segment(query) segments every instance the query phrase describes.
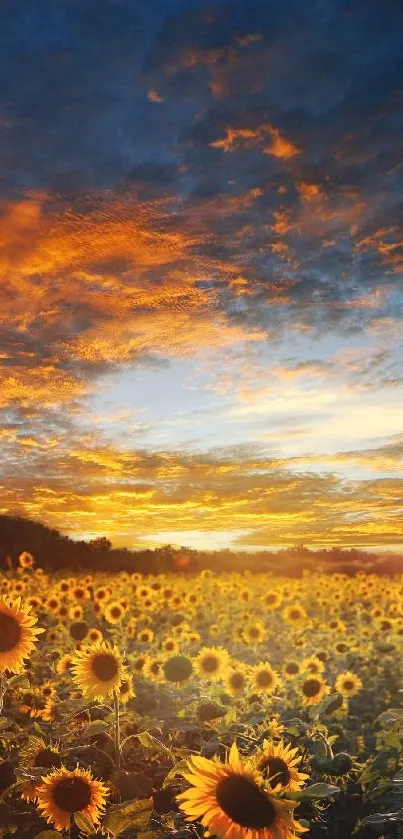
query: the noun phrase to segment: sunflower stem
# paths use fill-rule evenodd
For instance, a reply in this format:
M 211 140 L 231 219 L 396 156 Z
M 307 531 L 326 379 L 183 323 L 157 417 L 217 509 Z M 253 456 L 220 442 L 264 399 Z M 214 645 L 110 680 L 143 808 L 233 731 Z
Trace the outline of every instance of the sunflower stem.
M 121 747 L 120 742 L 121 738 L 120 733 L 120 718 L 119 699 L 118 694 L 115 689 L 113 692 L 114 699 L 115 721 L 115 739 L 116 761 L 116 767 L 119 771 L 121 762 Z
M 5 694 L 8 686 L 8 682 L 6 678 L 1 673 L 0 675 L 0 715 L 1 715 L 3 711 L 4 701 Z

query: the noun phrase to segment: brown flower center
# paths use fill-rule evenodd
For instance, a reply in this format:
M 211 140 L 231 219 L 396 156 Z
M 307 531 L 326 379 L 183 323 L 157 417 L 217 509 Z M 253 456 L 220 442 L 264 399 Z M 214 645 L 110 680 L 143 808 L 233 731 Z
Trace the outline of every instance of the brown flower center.
M 189 679 L 193 671 L 192 661 L 186 656 L 177 655 L 167 660 L 164 664 L 164 669 L 165 677 L 168 681 L 175 682 L 181 682 Z
M 55 768 L 53 767 L 59 768 L 62 764 L 60 756 L 55 752 L 47 748 L 43 748 L 36 754 L 34 762 L 34 766 L 36 767 Z
M 202 664 L 204 672 L 210 673 L 215 672 L 218 668 L 219 664 L 218 660 L 215 656 L 209 655 L 211 656 L 206 656 L 203 660 Z
M 314 697 L 320 692 L 321 687 L 321 683 L 316 679 L 306 679 L 302 686 L 302 690 L 305 696 L 309 698 Z
M 270 799 L 250 780 L 242 776 L 232 775 L 218 782 L 216 789 L 216 798 L 217 802 L 227 816 L 240 826 L 254 830 L 262 830 L 270 827 L 276 822 L 276 810 Z
M 91 803 L 91 788 L 88 782 L 81 778 L 76 777 L 61 779 L 54 788 L 53 796 L 56 806 L 62 810 L 67 812 L 74 813 L 84 809 Z
M 268 670 L 263 670 L 257 674 L 256 681 L 257 684 L 262 687 L 270 687 L 273 683 L 273 677 L 272 673 Z
M 235 673 L 231 675 L 230 680 L 231 687 L 236 690 L 236 689 L 240 689 L 244 686 L 245 682 L 244 676 L 240 673 Z
M 17 620 L 12 616 L 6 614 L 0 613 L 0 653 L 11 651 L 18 645 L 21 637 L 21 629 Z
M 118 672 L 118 665 L 113 655 L 106 653 L 100 653 L 95 655 L 92 661 L 92 670 L 98 680 L 107 682 L 114 678 Z
M 89 628 L 88 624 L 84 621 L 73 622 L 70 626 L 70 634 L 73 639 L 77 641 L 83 640 L 87 635 Z
M 355 687 L 355 685 L 353 681 L 349 680 L 345 680 L 343 683 L 343 688 L 348 691 L 353 690 Z
M 264 773 L 268 780 L 271 787 L 274 788 L 280 783 L 284 787 L 290 782 L 291 778 L 289 769 L 285 761 L 278 757 L 272 756 L 267 758 L 263 757 L 259 764 L 260 771 Z
M 299 673 L 299 665 L 293 662 L 290 662 L 286 667 L 286 672 L 291 675 L 295 675 Z

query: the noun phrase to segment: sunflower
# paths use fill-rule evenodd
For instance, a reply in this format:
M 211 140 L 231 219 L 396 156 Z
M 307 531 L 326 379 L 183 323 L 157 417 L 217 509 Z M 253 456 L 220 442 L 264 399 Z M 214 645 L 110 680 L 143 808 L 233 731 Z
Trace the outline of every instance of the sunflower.
M 69 633 L 72 639 L 77 642 L 82 641 L 87 637 L 90 628 L 87 622 L 83 620 L 79 620 L 71 623 L 69 627 Z
M 362 689 L 363 685 L 361 679 L 357 675 L 350 671 L 346 671 L 339 674 L 335 683 L 335 689 L 344 697 L 350 697 L 354 696 Z
M 96 588 L 93 595 L 94 599 L 95 600 L 101 603 L 105 602 L 110 596 L 111 592 L 109 591 L 111 590 L 106 587 L 101 587 L 103 586 Z
M 132 662 L 133 671 L 138 675 L 142 673 L 146 664 L 148 661 L 149 657 L 145 654 L 141 654 L 135 658 Z
M 221 647 L 203 647 L 194 660 L 195 669 L 198 675 L 203 679 L 211 682 L 218 681 L 224 677 L 229 667 L 229 655 L 228 651 Z
M 287 661 L 284 663 L 282 672 L 285 679 L 292 680 L 299 676 L 301 671 L 301 665 L 297 660 L 292 659 Z
M 208 836 L 227 837 L 231 839 L 294 839 L 295 835 L 305 831 L 304 827 L 293 819 L 293 811 L 296 804 L 285 799 L 278 799 L 266 793 L 262 787 L 262 778 L 249 762 L 244 764 L 234 743 L 225 764 L 216 759 L 210 760 L 200 756 L 192 756 L 188 762 L 189 770 L 183 776 L 193 786 L 177 796 L 180 808 L 186 816 L 187 822 L 199 818 Z
M 136 696 L 135 689 L 134 691 L 132 676 L 126 675 L 122 680 L 118 691 L 119 699 L 122 704 L 127 704 L 130 700 Z
M 163 673 L 166 681 L 174 683 L 178 686 L 186 685 L 193 674 L 193 664 L 191 659 L 187 656 L 178 654 L 171 657 L 164 661 L 163 666 Z
M 233 697 L 243 693 L 248 683 L 246 671 L 245 667 L 238 663 L 233 665 L 226 675 L 224 681 L 226 689 Z
M 72 815 L 79 813 L 86 817 L 94 827 L 99 824 L 101 816 L 103 813 L 108 792 L 105 786 L 102 782 L 93 779 L 90 770 L 85 770 L 78 768 L 70 771 L 63 766 L 51 772 L 44 780 L 43 784 L 38 787 L 37 794 L 37 806 L 44 818 L 58 830 L 69 829 Z
M 280 684 L 280 679 L 278 673 L 274 671 L 269 662 L 262 662 L 252 667 L 251 666 L 249 677 L 250 685 L 256 693 L 273 694 L 275 690 Z
M 292 605 L 288 605 L 282 612 L 283 617 L 286 622 L 295 625 L 299 625 L 305 621 L 307 617 L 306 610 L 299 604 L 297 603 Z
M 125 610 L 120 602 L 115 601 L 111 601 L 106 605 L 104 609 L 103 614 L 108 623 L 114 625 L 119 623 L 123 618 L 125 614 Z
M 87 587 L 79 585 L 77 585 L 72 589 L 71 593 L 73 598 L 80 602 L 90 598 L 90 593 Z
M 46 745 L 42 738 L 30 737 L 27 747 L 21 751 L 21 764 L 26 768 L 43 768 L 47 770 L 61 767 L 62 761 L 59 753 L 56 749 Z M 34 801 L 37 796 L 38 786 L 41 785 L 43 776 L 39 776 L 36 780 L 27 781 L 21 788 L 21 797 L 27 801 Z M 47 775 L 46 771 L 42 774 Z
M 83 609 L 81 605 L 74 605 L 69 608 L 69 610 L 68 615 L 70 620 L 76 622 L 76 621 L 80 621 L 83 619 L 84 613 Z
M 330 688 L 329 687 L 320 676 L 312 676 L 307 677 L 301 684 L 301 688 L 304 704 L 308 706 L 318 704 L 325 694 L 330 692 Z
M 313 675 L 321 675 L 325 668 L 324 664 L 318 657 L 313 655 L 303 659 L 301 665 L 302 670 L 307 672 Z
M 19 563 L 21 568 L 28 568 L 33 567 L 34 563 L 34 557 L 30 553 L 26 551 L 22 551 L 20 555 L 19 556 Z
M 116 646 L 109 646 L 103 641 L 76 652 L 71 668 L 73 677 L 76 684 L 86 696 L 101 699 L 119 688 L 122 680 L 126 675 L 119 650 Z
M 297 791 L 303 787 L 305 780 L 309 777 L 307 774 L 299 772 L 298 767 L 302 758 L 298 753 L 298 748 L 292 748 L 290 744 L 284 745 L 283 739 L 277 742 L 264 740 L 261 751 L 255 757 L 255 765 L 257 769 L 267 781 L 273 792 Z
M 243 633 L 243 638 L 245 643 L 253 645 L 262 643 L 265 639 L 266 635 L 266 631 L 264 625 L 260 622 L 255 622 L 246 627 Z
M 264 595 L 262 599 L 264 607 L 269 610 L 274 610 L 278 608 L 281 603 L 283 598 L 281 593 L 277 591 L 271 591 Z
M 334 651 L 339 655 L 344 655 L 348 653 L 351 649 L 351 647 L 349 643 L 345 641 L 341 640 L 338 640 L 334 645 Z M 362 635 L 362 631 L 361 629 L 361 633 Z
M 162 667 L 163 663 L 162 659 L 158 658 L 147 657 L 147 659 L 144 665 L 143 670 L 144 677 L 154 682 L 158 682 L 162 681 L 163 677 L 163 669 Z
M 99 642 L 102 641 L 103 637 L 102 631 L 98 628 L 96 627 L 91 627 L 88 632 L 87 639 L 88 637 L 88 643 L 94 644 Z
M 161 645 L 161 649 L 163 653 L 168 654 L 173 654 L 178 653 L 180 648 L 178 640 L 172 636 L 168 636 L 162 641 Z
M 23 669 L 24 659 L 28 657 L 35 648 L 36 636 L 45 630 L 34 627 L 38 618 L 30 613 L 30 609 L 22 606 L 20 597 L 13 600 L 0 597 L 0 673 L 9 670 L 16 673 Z
M 71 654 L 67 653 L 60 657 L 56 664 L 56 671 L 59 675 L 63 675 L 65 673 L 69 672 L 73 661 L 73 658 Z
M 140 631 L 137 635 L 137 641 L 142 644 L 149 644 L 153 641 L 154 634 L 152 630 L 148 628 L 145 628 Z

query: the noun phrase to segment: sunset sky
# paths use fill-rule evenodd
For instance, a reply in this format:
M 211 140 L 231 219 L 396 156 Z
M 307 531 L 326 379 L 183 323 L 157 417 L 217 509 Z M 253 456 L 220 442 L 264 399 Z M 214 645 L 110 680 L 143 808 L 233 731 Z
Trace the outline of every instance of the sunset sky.
M 1 0 L 0 25 L 0 513 L 29 516 L 79 539 L 105 535 L 116 545 L 152 546 L 167 542 L 194 547 L 248 549 L 294 545 L 396 548 L 403 545 L 403 143 L 403 5 L 401 0 L 61 0 Z

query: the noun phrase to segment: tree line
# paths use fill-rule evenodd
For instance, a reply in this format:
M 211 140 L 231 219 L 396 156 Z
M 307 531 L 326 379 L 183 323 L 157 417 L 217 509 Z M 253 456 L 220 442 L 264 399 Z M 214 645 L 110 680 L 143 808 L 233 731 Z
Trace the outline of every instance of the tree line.
M 127 548 L 114 548 L 109 539 L 103 536 L 92 540 L 74 540 L 39 522 L 21 517 L 2 515 L 0 519 L 0 569 L 6 569 L 18 566 L 18 558 L 21 552 L 28 551 L 34 556 L 36 563 L 47 571 L 105 571 L 110 572 L 124 570 L 132 573 L 137 571 L 144 574 L 165 572 L 190 573 L 206 569 L 217 571 L 242 571 L 248 569 L 253 573 L 263 571 L 297 577 L 304 571 L 338 571 L 353 575 L 359 571 L 386 574 L 403 573 L 403 557 L 399 554 L 377 554 L 356 548 L 346 549 L 335 547 L 319 550 L 312 550 L 300 543 L 277 551 L 263 550 L 252 552 L 230 550 L 202 551 L 183 546 L 179 548 L 167 545 L 152 549 L 134 550 Z

